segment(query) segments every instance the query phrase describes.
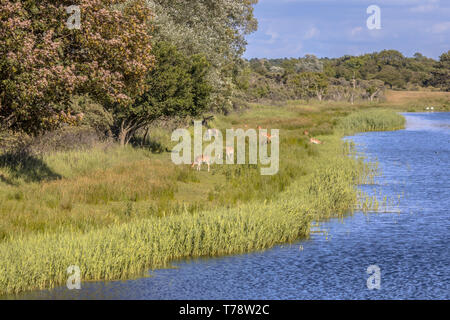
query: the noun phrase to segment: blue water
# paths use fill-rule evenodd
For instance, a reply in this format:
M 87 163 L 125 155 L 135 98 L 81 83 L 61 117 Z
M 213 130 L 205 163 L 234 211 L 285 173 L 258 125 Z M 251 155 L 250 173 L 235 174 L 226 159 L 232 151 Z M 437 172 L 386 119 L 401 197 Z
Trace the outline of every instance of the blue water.
M 396 201 L 393 212 L 366 215 L 358 213 L 341 221 L 335 220 L 323 224 L 322 229 L 327 229 L 327 236 L 315 233 L 310 240 L 287 246 L 282 246 L 263 252 L 230 257 L 198 260 L 176 264 L 177 268 L 151 272 L 152 277 L 122 282 L 98 283 L 84 283 L 81 291 L 69 291 L 63 288 L 55 290 L 31 293 L 19 298 L 43 299 L 253 299 L 449 299 L 450 263 L 449 245 L 450 239 L 450 113 L 405 114 L 408 121 L 407 129 L 403 131 L 361 134 L 350 138 L 370 159 L 379 161 L 383 176 L 377 179 L 377 185 L 361 187 L 370 193 L 376 190 Z M 369 290 L 367 286 L 367 267 L 377 265 L 381 270 L 381 290 Z

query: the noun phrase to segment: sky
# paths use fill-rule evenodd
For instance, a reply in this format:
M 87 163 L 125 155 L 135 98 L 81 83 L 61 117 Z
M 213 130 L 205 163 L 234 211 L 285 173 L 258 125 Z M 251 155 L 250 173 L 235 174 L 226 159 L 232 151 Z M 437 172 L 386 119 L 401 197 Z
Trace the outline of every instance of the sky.
M 437 59 L 441 54 L 450 50 L 450 0 L 260 0 L 255 7 L 255 14 L 259 23 L 258 31 L 247 37 L 248 45 L 245 58 L 267 58 L 302 57 L 306 54 L 313 54 L 319 57 L 340 57 L 344 55 L 356 55 L 389 49 L 395 49 L 410 57 L 419 52 L 428 57 Z M 381 29 L 368 30 L 367 21 L 371 14 L 367 14 L 367 8 L 372 5 L 376 5 L 380 8 L 381 18 Z

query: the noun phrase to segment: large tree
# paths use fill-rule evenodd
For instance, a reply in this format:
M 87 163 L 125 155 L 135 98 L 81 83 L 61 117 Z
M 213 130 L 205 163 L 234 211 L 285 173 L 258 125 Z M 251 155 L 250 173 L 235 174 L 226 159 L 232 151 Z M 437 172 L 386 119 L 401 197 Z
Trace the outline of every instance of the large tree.
M 149 7 L 155 12 L 155 41 L 169 41 L 177 46 L 180 51 L 187 55 L 196 54 L 203 54 L 212 65 L 208 73 L 208 80 L 213 88 L 210 108 L 216 110 L 226 109 L 232 104 L 230 99 L 234 89 L 233 72 L 237 61 L 245 51 L 246 44 L 245 35 L 257 30 L 257 22 L 253 14 L 253 7 L 259 0 L 148 0 Z
M 323 73 L 307 72 L 296 74 L 289 80 L 291 86 L 298 97 L 309 100 L 315 96 L 320 102 L 327 92 L 329 84 L 327 77 Z
M 145 91 L 147 74 L 154 64 L 154 58 L 151 54 L 151 13 L 144 0 L 79 0 L 75 1 L 35 0 L 22 1 L 0 0 L 0 120 L 2 127 L 36 133 L 49 129 L 63 119 L 60 115 L 64 112 L 71 97 L 76 94 L 89 94 L 94 100 L 107 106 L 119 104 L 123 109 L 132 104 L 134 97 Z M 81 12 L 81 29 L 69 29 L 66 24 L 70 15 L 66 13 L 66 6 L 79 5 Z
M 443 54 L 440 56 L 440 60 L 436 65 L 435 69 L 432 73 L 432 84 L 437 87 L 441 88 L 446 91 L 450 91 L 450 49 L 448 52 Z
M 166 42 L 157 42 L 152 49 L 156 59 L 156 65 L 146 76 L 147 89 L 129 108 L 122 108 L 118 103 L 114 112 L 115 118 L 115 132 L 122 146 L 128 143 L 137 130 L 149 126 L 153 121 L 175 118 L 182 119 L 188 116 L 199 116 L 208 108 L 211 89 L 206 76 L 210 65 L 203 55 L 194 55 L 189 57 L 180 52 L 174 45 Z

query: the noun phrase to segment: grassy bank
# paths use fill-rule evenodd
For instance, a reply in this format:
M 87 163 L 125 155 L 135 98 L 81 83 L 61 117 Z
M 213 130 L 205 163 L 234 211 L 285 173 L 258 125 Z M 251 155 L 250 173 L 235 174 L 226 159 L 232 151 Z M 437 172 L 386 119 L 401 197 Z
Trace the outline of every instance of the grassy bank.
M 426 111 L 426 107 L 434 107 L 434 111 L 450 111 L 450 92 L 442 92 L 420 91 L 398 91 L 388 90 L 386 94 L 387 101 L 383 104 L 392 108 L 400 109 L 404 111 L 413 112 L 421 112 Z
M 399 116 L 395 111 L 390 110 L 374 109 L 375 110 L 363 111 L 359 111 L 339 120 L 337 125 L 337 129 L 342 131 L 344 134 L 348 135 L 360 132 L 383 131 L 403 129 L 407 121 L 403 117 Z
M 334 132 L 336 125 L 353 110 L 364 109 L 368 107 L 327 105 L 308 106 L 291 103 L 284 107 L 254 106 L 244 113 L 217 119 L 216 125 L 221 128 L 262 126 L 281 129 L 280 173 L 274 177 L 261 176 L 258 166 L 214 166 L 211 174 L 191 172 L 188 167 L 177 167 L 171 164 L 168 154 L 153 154 L 145 150 L 112 148 L 54 154 L 39 159 L 41 165 L 54 175 L 40 179 L 29 179 L 29 168 L 15 169 L 4 164 L 0 169 L 3 179 L 0 189 L 0 210 L 3 240 L 0 244 L 0 293 L 14 293 L 35 289 L 49 288 L 66 283 L 68 266 L 77 265 L 81 268 L 83 280 L 107 280 L 124 279 L 142 274 L 143 270 L 167 266 L 172 261 L 188 257 L 215 256 L 248 252 L 262 249 L 308 237 L 311 221 L 343 216 L 352 210 L 357 201 L 357 184 L 370 178 L 374 171 L 362 161 L 349 156 L 349 147 L 341 141 L 341 135 Z M 303 134 L 304 129 L 325 142 L 322 146 L 311 145 Z

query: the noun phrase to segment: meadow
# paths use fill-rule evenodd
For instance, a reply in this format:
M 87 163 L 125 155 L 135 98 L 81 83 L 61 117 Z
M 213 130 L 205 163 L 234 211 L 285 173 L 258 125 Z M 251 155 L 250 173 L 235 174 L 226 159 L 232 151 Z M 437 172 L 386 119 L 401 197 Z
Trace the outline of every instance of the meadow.
M 130 147 L 122 148 L 115 145 L 100 145 L 92 149 L 51 153 L 18 161 L 7 155 L 0 156 L 0 294 L 17 293 L 28 290 L 50 288 L 66 283 L 68 266 L 80 266 L 83 281 L 124 279 L 143 275 L 145 270 L 166 267 L 178 259 L 246 253 L 309 237 L 311 222 L 348 215 L 357 206 L 370 210 L 366 200 L 359 196 L 357 184 L 370 182 L 376 174 L 376 166 L 356 157 L 350 144 L 342 142 L 343 134 L 373 130 L 401 129 L 405 120 L 395 112 L 374 104 L 348 105 L 329 103 L 306 103 L 293 101 L 281 106 L 255 104 L 243 112 L 218 117 L 211 125 L 220 129 L 262 126 L 269 129 L 280 129 L 280 172 L 274 176 L 260 176 L 259 165 L 213 165 L 211 173 L 194 171 L 188 166 L 176 166 L 171 163 L 169 153 L 153 153 L 147 148 Z M 170 149 L 166 131 L 156 128 L 151 138 Z M 324 145 L 312 145 L 304 134 L 306 129 Z

